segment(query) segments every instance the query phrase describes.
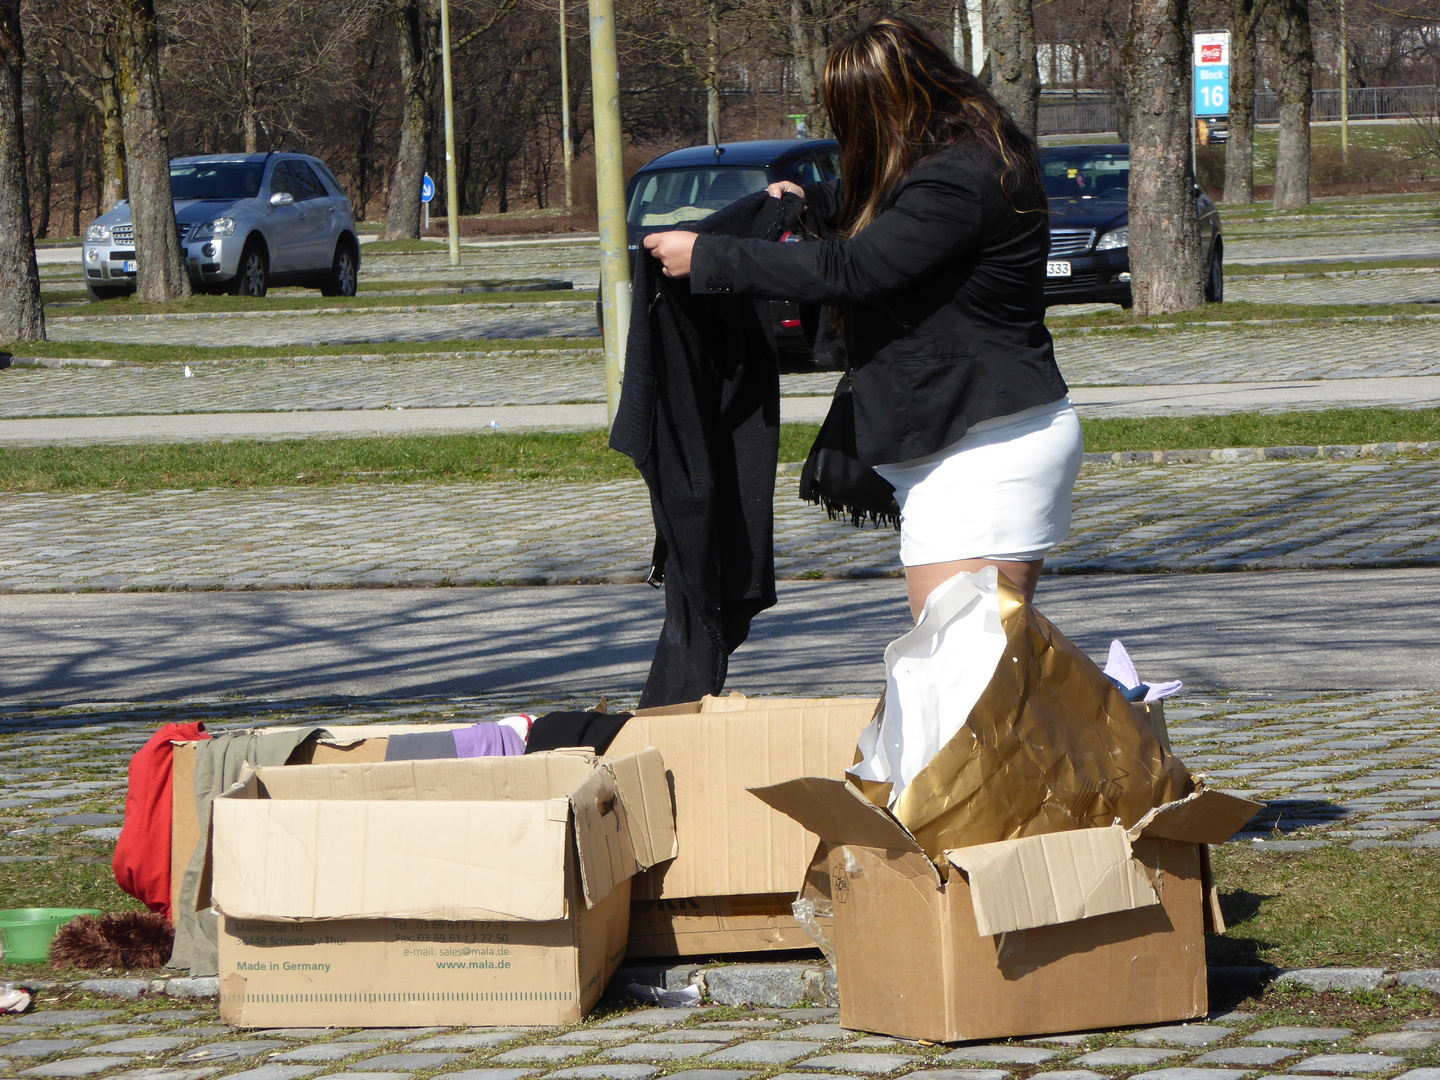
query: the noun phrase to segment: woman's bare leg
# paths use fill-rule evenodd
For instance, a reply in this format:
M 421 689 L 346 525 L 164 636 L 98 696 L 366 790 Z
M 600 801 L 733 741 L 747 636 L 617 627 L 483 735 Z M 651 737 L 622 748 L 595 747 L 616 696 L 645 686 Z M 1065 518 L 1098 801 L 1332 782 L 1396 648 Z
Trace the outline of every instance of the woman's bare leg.
M 1023 592 L 1027 600 L 1033 599 L 1044 560 L 1027 561 L 1002 561 L 971 559 L 919 565 L 906 567 L 907 586 L 913 617 L 918 621 L 926 600 L 934 589 L 960 572 L 978 572 L 987 566 L 994 566 L 1013 584 Z

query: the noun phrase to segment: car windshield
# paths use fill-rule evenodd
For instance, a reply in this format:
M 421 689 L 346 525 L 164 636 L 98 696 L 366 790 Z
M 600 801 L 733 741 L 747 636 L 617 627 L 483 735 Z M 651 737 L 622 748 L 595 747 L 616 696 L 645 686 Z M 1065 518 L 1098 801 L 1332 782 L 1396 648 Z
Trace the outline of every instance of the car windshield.
M 647 227 L 679 224 L 703 218 L 745 196 L 766 188 L 768 181 L 764 169 L 733 167 L 702 167 L 661 171 L 641 175 L 631 196 L 627 218 L 632 226 Z
M 1070 153 L 1046 153 L 1041 159 L 1046 194 L 1053 198 L 1107 198 L 1124 199 L 1128 197 L 1129 160 L 1127 151 L 1107 152 L 1086 151 Z
M 172 163 L 170 173 L 173 199 L 218 200 L 253 198 L 259 191 L 264 167 L 263 162 L 188 162 Z

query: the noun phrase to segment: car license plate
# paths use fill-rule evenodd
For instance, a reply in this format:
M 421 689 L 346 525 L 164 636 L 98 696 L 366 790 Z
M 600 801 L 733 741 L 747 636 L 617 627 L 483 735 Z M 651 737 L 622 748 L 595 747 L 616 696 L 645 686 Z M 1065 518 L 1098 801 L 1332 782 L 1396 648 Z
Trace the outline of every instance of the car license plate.
M 133 273 L 137 272 L 136 260 L 124 260 L 122 264 L 122 271 L 128 273 Z
M 1046 273 L 1047 277 L 1071 277 L 1071 263 L 1068 261 L 1052 261 L 1046 262 Z

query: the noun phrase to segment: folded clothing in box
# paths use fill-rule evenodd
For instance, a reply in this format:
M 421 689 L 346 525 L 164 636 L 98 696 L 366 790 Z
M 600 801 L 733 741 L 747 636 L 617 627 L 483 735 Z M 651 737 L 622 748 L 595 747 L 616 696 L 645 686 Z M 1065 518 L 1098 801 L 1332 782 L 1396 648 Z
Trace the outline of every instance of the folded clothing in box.
M 565 752 L 502 758 L 449 759 L 249 769 L 240 785 L 214 802 L 208 896 L 222 918 L 220 940 L 221 1015 L 227 1022 L 246 1026 L 307 1025 L 560 1024 L 583 1018 L 625 954 L 632 875 L 676 854 L 674 822 L 663 760 L 649 749 L 601 763 L 590 754 Z

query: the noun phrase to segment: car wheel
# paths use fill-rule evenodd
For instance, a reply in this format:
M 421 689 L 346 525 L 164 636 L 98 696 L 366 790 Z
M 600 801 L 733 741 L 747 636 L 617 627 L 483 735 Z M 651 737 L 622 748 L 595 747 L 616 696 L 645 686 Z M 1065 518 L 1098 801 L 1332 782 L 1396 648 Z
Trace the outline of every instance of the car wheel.
M 1224 296 L 1223 257 L 1219 246 L 1213 249 L 1205 289 L 1205 300 L 1210 303 L 1222 303 Z
M 263 246 L 253 241 L 248 242 L 242 252 L 237 273 L 229 285 L 231 294 L 262 298 L 267 293 L 268 262 Z
M 113 287 L 97 286 L 87 283 L 86 287 L 87 297 L 90 302 L 98 302 L 122 297 L 130 294 L 132 290 L 125 287 Z
M 345 240 L 337 244 L 329 277 L 321 287 L 321 295 L 330 296 L 353 297 L 357 291 L 357 270 L 355 254 L 351 246 Z

